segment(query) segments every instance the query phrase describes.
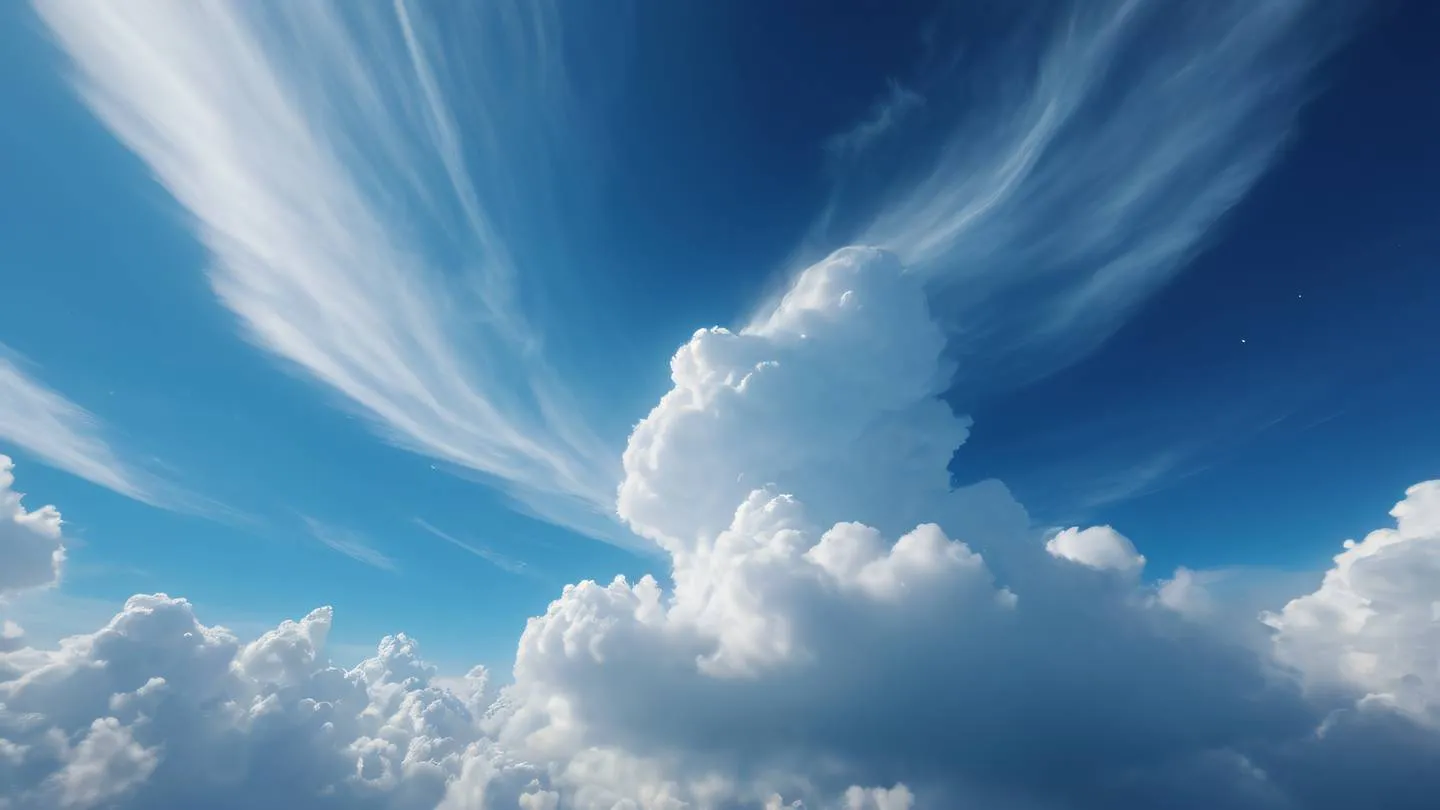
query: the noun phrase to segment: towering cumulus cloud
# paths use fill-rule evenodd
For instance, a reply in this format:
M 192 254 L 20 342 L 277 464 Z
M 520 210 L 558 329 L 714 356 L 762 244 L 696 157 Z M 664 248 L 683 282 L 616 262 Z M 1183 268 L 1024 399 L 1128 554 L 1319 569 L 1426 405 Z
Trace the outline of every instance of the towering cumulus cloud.
M 351 17 L 307 3 L 237 9 L 219 4 L 41 0 L 40 13 L 74 61 L 86 100 L 192 214 L 215 261 L 211 284 L 258 344 L 338 392 L 402 445 L 496 477 L 535 508 L 582 528 L 613 503 L 630 530 L 662 549 L 669 576 L 571 584 L 521 632 L 511 680 L 497 689 L 478 667 L 459 683 L 438 680 L 408 636 L 387 637 L 354 669 L 332 666 L 324 649 L 332 612 L 323 607 L 248 642 L 201 621 L 183 598 L 135 595 L 105 627 L 48 650 L 25 648 L 9 623 L 0 637 L 0 808 L 512 810 L 817 810 L 1007 810 L 1432 808 L 1439 788 L 1440 481 L 1416 485 L 1393 513 L 1397 524 L 1347 546 L 1316 588 L 1259 616 L 1198 609 L 1223 573 L 1181 570 L 1157 586 L 1136 543 L 1110 527 L 1038 527 L 999 481 L 954 490 L 946 468 L 971 426 L 940 397 L 1015 346 L 1081 351 L 1192 252 L 1208 227 L 1253 183 L 1285 136 L 1312 60 L 1316 0 L 1226 0 L 1189 7 L 1144 0 L 1076 4 L 1020 92 L 995 99 L 983 132 L 961 117 L 929 151 L 933 170 L 905 173 L 858 213 L 839 199 L 830 214 L 860 241 L 807 266 L 743 329 L 702 328 L 672 357 L 670 389 L 634 431 L 618 466 L 574 418 L 520 308 L 519 273 L 481 176 L 503 190 L 502 153 L 499 124 L 469 147 L 444 103 L 446 61 L 434 57 L 439 30 L 405 2 Z M 6 469 L 0 484 L 0 591 L 47 585 L 62 561 L 57 513 L 21 509 Z M 836 160 L 866 162 L 919 113 L 946 115 L 937 87 L 897 88 L 864 130 L 835 143 Z M 524 56 L 495 77 L 545 78 L 549 6 L 497 3 L 497 48 Z M 524 95 L 477 93 L 488 122 L 511 110 L 530 134 Z M 953 350 L 957 334 L 1004 337 L 975 343 L 962 364 Z M 447 303 L 474 290 L 478 325 Z M 478 256 L 474 272 L 451 273 L 456 256 Z M 364 144 L 344 136 L 357 121 L 371 128 Z M 315 103 L 337 81 L 345 102 Z M 437 238 L 417 241 L 399 220 Z
M 673 587 L 652 578 L 571 585 L 522 632 L 511 683 L 494 692 L 479 669 L 460 688 L 441 688 L 408 637 L 385 638 L 375 656 L 349 671 L 328 665 L 323 646 L 332 616 L 323 608 L 248 643 L 199 622 L 183 599 L 137 595 L 107 627 L 52 649 L 0 654 L 0 784 L 10 807 L 216 808 L 578 808 L 602 810 L 793 807 L 883 810 L 926 808 L 1427 808 L 1436 788 L 1434 561 L 1440 542 L 1440 483 L 1419 484 L 1395 510 L 1398 526 L 1349 545 L 1315 592 L 1278 607 L 1258 645 L 1251 626 L 1192 622 L 1174 597 L 1182 576 L 1156 590 L 1136 574 L 1145 561 L 1129 540 L 1105 527 L 1046 533 L 996 483 L 952 492 L 943 481 L 948 452 L 918 440 L 925 434 L 962 442 L 967 424 L 935 399 L 942 343 L 914 277 L 883 251 L 855 247 L 809 267 L 768 322 L 749 331 L 701 330 L 674 355 L 673 388 L 636 429 L 626 455 L 621 514 L 669 553 Z M 1187 594 L 1214 578 L 1184 573 Z
M 636 531 L 676 550 L 725 527 L 745 494 L 772 483 L 797 496 L 827 520 L 856 519 L 878 523 L 893 531 L 914 525 L 950 488 L 945 463 L 968 434 L 969 420 L 955 415 L 935 397 L 947 387 L 951 370 L 942 360 L 944 336 L 930 315 L 919 280 L 903 273 L 895 256 L 872 248 L 847 248 L 804 272 L 768 319 L 738 334 L 719 328 L 699 331 L 672 359 L 673 388 L 635 430 L 624 457 L 626 477 L 620 489 L 619 512 Z

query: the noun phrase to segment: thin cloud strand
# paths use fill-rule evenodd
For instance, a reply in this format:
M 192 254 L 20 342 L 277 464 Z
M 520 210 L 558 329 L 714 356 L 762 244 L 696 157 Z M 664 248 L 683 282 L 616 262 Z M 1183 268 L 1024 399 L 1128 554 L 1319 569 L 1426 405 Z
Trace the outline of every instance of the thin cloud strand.
M 142 2 L 98 6 L 67 0 L 43 0 L 36 7 L 74 63 L 82 98 L 193 216 L 197 237 L 211 250 L 210 280 L 220 301 L 238 316 L 248 337 L 296 370 L 330 387 L 395 444 L 488 476 L 540 516 L 600 535 L 612 511 L 618 464 L 569 405 L 570 398 L 538 353 L 539 339 L 516 303 L 519 273 L 468 176 L 459 128 L 447 106 L 431 54 L 431 24 L 401 2 L 390 20 L 366 8 L 347 18 L 341 5 Z

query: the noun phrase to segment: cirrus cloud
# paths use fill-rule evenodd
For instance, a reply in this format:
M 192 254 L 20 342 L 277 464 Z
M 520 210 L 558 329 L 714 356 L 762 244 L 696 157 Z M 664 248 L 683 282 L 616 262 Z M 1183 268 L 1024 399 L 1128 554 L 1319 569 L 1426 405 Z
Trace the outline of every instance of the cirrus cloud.
M 75 82 L 81 98 L 192 216 L 196 238 L 211 252 L 210 281 L 217 299 L 237 317 L 247 337 L 286 365 L 327 387 L 399 446 L 486 475 L 531 512 L 605 540 L 632 542 L 611 519 L 616 475 L 611 449 L 591 433 L 541 351 L 542 339 L 524 313 L 520 268 L 494 208 L 521 209 L 515 190 L 539 185 L 536 175 L 517 183 L 518 154 L 532 154 L 565 119 L 567 92 L 554 43 L 556 16 L 548 4 L 500 3 L 478 8 L 459 32 L 442 26 L 403 0 L 384 11 L 327 4 L 194 3 L 154 0 L 98 7 L 73 0 L 37 0 L 35 7 L 75 67 Z M 482 126 L 467 135 L 447 105 L 446 90 L 466 77 L 446 75 L 442 49 L 458 47 L 452 36 L 503 34 L 480 58 L 491 71 L 483 82 L 463 84 Z

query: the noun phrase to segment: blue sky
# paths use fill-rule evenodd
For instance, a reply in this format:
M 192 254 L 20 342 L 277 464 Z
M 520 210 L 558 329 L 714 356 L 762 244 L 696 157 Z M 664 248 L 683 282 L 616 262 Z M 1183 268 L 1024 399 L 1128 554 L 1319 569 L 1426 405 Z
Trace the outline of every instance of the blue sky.
M 1182 794 L 1200 808 L 1422 807 L 1439 746 L 1440 460 L 1436 199 L 1440 118 L 1432 97 L 1440 6 L 1282 0 L 911 3 L 218 3 L 38 1 L 0 6 L 0 456 L 0 576 L 0 807 L 108 807 L 385 807 L 393 810 L 796 807 L 861 809 L 1151 807 Z
M 471 475 L 432 445 L 415 454 L 389 444 L 346 397 L 252 343 L 206 279 L 217 261 L 196 236 L 194 217 L 69 89 L 72 70 L 29 8 L 5 9 L 6 192 L 1 196 L 7 300 L 2 336 L 21 371 L 88 411 L 130 474 L 155 481 L 154 506 L 34 462 L 24 467 L 30 497 L 63 503 L 77 548 L 62 593 L 114 603 L 134 591 L 181 592 L 226 622 L 269 621 L 325 602 L 342 610 L 338 637 L 359 642 L 403 624 L 444 660 L 503 659 L 515 628 L 565 581 L 655 570 L 654 561 L 518 512 L 486 473 Z M 1399 66 L 1427 58 L 1414 8 L 1379 15 L 1308 83 L 1314 98 L 1284 130 L 1289 140 L 1237 206 L 1197 242 L 1198 254 L 1143 302 L 1115 316 L 1115 334 L 1037 380 L 968 379 L 951 396 L 977 420 L 972 440 L 952 466 L 959 481 L 1001 477 L 1042 520 L 1107 522 L 1154 539 L 1151 557 L 1172 564 L 1314 566 L 1408 482 L 1434 474 L 1440 439 L 1429 416 L 1437 362 L 1424 351 L 1436 294 L 1428 199 L 1436 163 L 1424 160 L 1440 122 L 1417 98 L 1427 71 Z M 915 56 L 923 31 L 962 25 L 918 8 L 890 16 L 862 10 L 825 15 L 741 5 L 730 10 L 645 7 L 598 25 L 571 57 L 587 66 L 567 130 L 500 167 L 484 152 L 460 156 L 519 185 L 499 224 L 522 269 L 513 304 L 569 398 L 568 415 L 617 456 L 630 426 L 664 388 L 665 358 L 698 325 L 739 323 L 801 247 L 845 170 L 832 139 L 899 99 L 895 126 L 919 141 L 943 135 L 944 114 L 904 116 L 928 78 Z M 466 213 L 455 197 L 445 210 L 404 219 L 438 274 L 455 274 L 477 242 L 441 233 Z M 501 86 L 456 96 L 448 113 L 462 130 L 521 104 L 526 87 Z M 312 538 L 306 519 L 361 537 L 392 562 L 394 571 L 346 558 Z M 526 566 L 519 576 L 427 534 L 416 519 Z M 437 599 L 475 611 L 463 628 L 435 619 L 426 604 Z M 446 168 L 432 160 L 417 169 L 422 184 L 443 184 Z M 513 386 L 517 366 L 481 379 L 480 386 Z M 373 181 L 403 194 L 390 164 Z M 6 436 L 6 452 L 34 459 L 25 442 Z M 528 126 L 552 112 L 532 108 Z

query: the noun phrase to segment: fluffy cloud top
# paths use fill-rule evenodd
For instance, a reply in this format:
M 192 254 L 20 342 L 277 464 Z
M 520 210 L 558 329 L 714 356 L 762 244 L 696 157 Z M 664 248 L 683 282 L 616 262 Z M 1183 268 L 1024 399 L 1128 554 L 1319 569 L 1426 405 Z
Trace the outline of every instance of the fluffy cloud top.
M 872 248 L 846 248 L 804 272 L 767 321 L 739 333 L 720 328 L 699 330 L 671 361 L 673 387 L 634 432 L 624 455 L 625 478 L 619 490 L 618 510 L 635 531 L 679 552 L 725 529 L 747 494 L 772 483 L 806 503 L 810 512 L 826 522 L 857 520 L 897 535 L 935 516 L 927 511 L 951 489 L 944 464 L 968 435 L 969 419 L 955 415 L 937 396 L 947 386 L 952 368 L 942 359 L 945 337 L 929 313 L 920 281 L 903 273 L 894 255 Z
M 1097 526 L 1086 528 L 1071 527 L 1060 531 L 1047 541 L 1046 550 L 1053 556 L 1080 564 L 1093 569 L 1138 572 L 1146 562 L 1144 556 L 1138 553 L 1132 542 L 1109 526 Z
M 418 660 L 414 643 L 403 636 L 384 639 L 375 656 L 349 671 L 328 666 L 321 652 L 332 619 L 329 609 L 316 610 L 298 622 L 288 622 L 246 645 L 222 628 L 202 626 L 186 601 L 159 595 L 133 597 L 106 627 L 93 634 L 67 640 L 59 650 L 9 653 L 0 669 L 9 671 L 0 687 L 0 732 L 16 752 L 0 771 L 3 793 L 17 807 L 336 807 L 434 807 L 444 796 L 446 783 L 460 774 L 463 754 L 481 737 L 470 708 L 452 693 L 430 685 L 431 671 Z
M 573 584 L 523 629 L 511 683 L 493 692 L 478 669 L 462 684 L 441 684 L 405 635 L 383 639 L 374 656 L 349 671 L 329 665 L 323 648 L 333 617 L 323 608 L 244 644 L 224 629 L 202 625 L 187 602 L 162 595 L 133 597 L 105 628 L 52 649 L 0 652 L 0 793 L 11 810 L 64 806 L 118 808 L 388 808 L 392 810 L 654 810 L 805 807 L 850 810 L 941 808 L 1422 808 L 1433 804 L 1440 739 L 1434 725 L 1436 558 L 1440 481 L 1418 485 L 1395 511 L 1398 524 L 1346 549 L 1319 588 L 1260 622 L 1202 610 L 1222 574 L 1184 571 L 1157 587 L 1136 576 L 1098 576 L 1093 568 L 1137 571 L 1143 559 L 1130 541 L 1105 526 L 1046 535 L 998 483 L 951 491 L 944 466 L 969 424 L 935 397 L 948 370 L 918 282 L 882 251 L 851 248 L 807 270 L 771 320 L 749 331 L 701 330 L 674 356 L 672 389 L 636 429 L 626 454 L 621 515 L 670 554 L 671 588 L 651 577 Z
M 0 455 L 0 597 L 17 591 L 49 585 L 57 581 L 65 556 L 61 534 L 61 515 L 52 505 L 28 513 L 22 504 L 22 494 L 14 490 L 13 462 L 8 456 Z
M 1432 726 L 1440 727 L 1440 481 L 1430 481 L 1413 486 L 1391 512 L 1398 522 L 1396 528 L 1375 531 L 1359 542 L 1347 541 L 1318 590 L 1289 602 L 1281 611 L 1265 616 L 1266 623 L 1276 629 L 1276 658 L 1297 669 L 1312 689 L 1360 691 L 1367 701 L 1393 706 Z

